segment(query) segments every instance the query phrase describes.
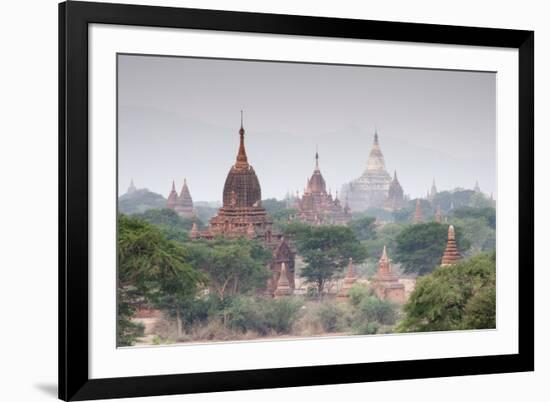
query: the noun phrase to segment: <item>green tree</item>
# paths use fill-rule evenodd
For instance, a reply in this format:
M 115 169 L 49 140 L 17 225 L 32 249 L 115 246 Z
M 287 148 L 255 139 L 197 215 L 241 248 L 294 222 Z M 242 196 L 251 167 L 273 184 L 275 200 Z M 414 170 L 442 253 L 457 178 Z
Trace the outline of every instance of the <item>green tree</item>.
M 311 226 L 295 223 L 286 226 L 285 233 L 296 241 L 297 246 L 299 253 L 303 258 L 306 265 L 301 271 L 301 275 L 307 282 L 315 284 L 319 294 L 322 294 L 325 284 L 341 273 L 343 269 L 348 264 L 348 260 L 351 256 L 356 264 L 365 260 L 366 256 L 365 248 L 358 240 L 351 228 L 343 226 Z
M 233 239 L 218 238 L 210 241 L 198 241 L 187 243 L 186 248 L 191 264 L 207 274 L 210 289 L 222 300 L 226 297 L 264 287 L 267 280 L 271 274 L 267 266 L 271 258 L 271 254 L 261 243 L 243 238 Z
M 135 218 L 119 215 L 118 222 L 118 263 L 117 288 L 119 333 L 123 334 L 123 342 L 130 343 L 139 335 L 139 330 L 131 325 L 131 318 L 140 304 L 153 303 L 174 313 L 176 317 L 178 334 L 181 330 L 179 304 L 195 296 L 198 286 L 204 283 L 205 278 L 186 261 L 185 251 L 181 245 L 166 238 L 157 227 Z
M 156 209 L 163 208 L 166 204 L 166 199 L 161 195 L 152 192 L 146 189 L 139 189 L 134 192 L 129 194 L 125 193 L 118 198 L 118 211 L 123 214 L 129 214 L 140 213 L 150 209 Z
M 396 237 L 408 226 L 400 223 L 390 223 L 382 226 L 377 229 L 375 237 L 363 242 L 365 246 L 370 263 L 376 263 L 380 257 L 384 246 L 386 246 L 390 256 L 394 256 L 397 246 Z
M 300 314 L 300 310 L 303 304 L 301 300 L 294 298 L 275 299 L 262 297 L 251 297 L 237 296 L 232 298 L 228 306 L 223 312 L 225 325 L 231 328 L 239 330 L 243 332 L 254 331 L 262 335 L 267 335 L 273 332 L 281 334 L 290 332 L 293 324 L 298 318 Z
M 439 206 L 445 214 L 453 210 L 451 208 L 458 208 L 464 206 L 469 206 L 471 198 L 475 193 L 473 190 L 457 189 L 451 191 L 442 191 L 437 193 L 431 203 L 435 206 Z
M 394 257 L 395 261 L 400 263 L 404 272 L 422 275 L 429 273 L 440 264 L 442 256 L 446 246 L 447 240 L 448 225 L 433 222 L 408 225 L 397 237 L 396 240 L 397 245 Z M 457 225 L 455 232 L 457 246 L 462 253 L 469 248 L 468 240 L 464 239 L 462 229 Z
M 439 267 L 430 274 L 418 279 L 416 286 L 404 308 L 405 318 L 399 325 L 399 330 L 403 332 L 413 332 L 495 328 L 495 253 L 481 254 L 451 266 Z
M 197 218 L 181 217 L 172 209 L 165 208 L 161 209 L 150 209 L 142 213 L 132 215 L 132 217 L 139 219 L 157 226 L 168 239 L 183 242 L 188 241 L 188 234 L 191 229 L 194 221 L 196 222 L 199 229 L 205 228 L 203 222 Z
M 479 219 L 483 219 L 490 228 L 495 229 L 496 227 L 496 212 L 495 208 L 491 207 L 479 208 L 469 207 L 463 207 L 457 208 L 452 211 L 452 216 L 456 218 L 463 219 L 470 218 Z
M 481 252 L 494 250 L 496 247 L 496 235 L 495 230 L 490 227 L 484 218 L 467 218 L 459 219 L 453 218 L 452 223 L 462 228 L 464 237 L 470 244 L 470 248 L 468 252 L 471 256 Z
M 353 231 L 355 235 L 358 240 L 368 240 L 373 239 L 376 235 L 376 229 L 375 222 L 376 218 L 371 216 L 364 216 L 358 219 L 355 219 L 349 222 L 348 225 Z

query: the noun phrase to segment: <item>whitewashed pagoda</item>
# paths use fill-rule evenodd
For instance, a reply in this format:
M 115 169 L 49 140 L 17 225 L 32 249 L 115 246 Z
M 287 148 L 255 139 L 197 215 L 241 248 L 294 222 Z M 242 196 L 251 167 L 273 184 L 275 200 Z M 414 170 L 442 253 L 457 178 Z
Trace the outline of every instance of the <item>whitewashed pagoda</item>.
M 387 199 L 392 178 L 386 169 L 384 157 L 381 150 L 377 131 L 375 129 L 374 142 L 367 161 L 367 168 L 360 177 L 343 186 L 342 191 L 343 196 L 348 200 L 348 205 L 352 211 L 363 211 L 369 208 L 383 208 Z

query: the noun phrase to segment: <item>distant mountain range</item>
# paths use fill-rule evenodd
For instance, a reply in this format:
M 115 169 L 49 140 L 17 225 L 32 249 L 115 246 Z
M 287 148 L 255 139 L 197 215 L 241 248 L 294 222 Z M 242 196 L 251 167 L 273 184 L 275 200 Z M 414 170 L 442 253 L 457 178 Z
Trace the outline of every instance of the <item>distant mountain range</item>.
M 165 208 L 167 200 L 163 196 L 145 189 L 136 189 L 135 191 L 121 195 L 118 200 L 118 209 L 120 213 L 131 214 L 142 213 L 150 209 L 160 209 Z

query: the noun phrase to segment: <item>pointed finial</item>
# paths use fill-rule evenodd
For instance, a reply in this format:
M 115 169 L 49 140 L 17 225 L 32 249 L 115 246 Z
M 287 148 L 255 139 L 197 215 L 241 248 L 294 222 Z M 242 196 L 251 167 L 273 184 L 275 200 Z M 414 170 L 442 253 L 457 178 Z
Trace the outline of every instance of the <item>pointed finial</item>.
M 243 112 L 241 109 L 241 126 L 239 131 L 240 137 L 240 143 L 238 153 L 237 155 L 235 167 L 241 169 L 246 169 L 249 167 L 244 143 L 244 137 L 245 131 L 243 125 Z
M 455 232 L 454 227 L 453 225 L 449 225 L 448 232 L 448 240 L 454 240 L 455 238 Z
M 176 191 L 175 188 L 175 182 L 173 179 L 172 186 L 172 191 Z
M 315 162 L 315 170 L 319 170 L 319 161 L 318 163 L 319 158 L 318 149 L 318 145 L 316 145 Z
M 397 181 L 396 169 L 395 171 L 394 169 L 394 176 L 393 180 L 396 181 Z

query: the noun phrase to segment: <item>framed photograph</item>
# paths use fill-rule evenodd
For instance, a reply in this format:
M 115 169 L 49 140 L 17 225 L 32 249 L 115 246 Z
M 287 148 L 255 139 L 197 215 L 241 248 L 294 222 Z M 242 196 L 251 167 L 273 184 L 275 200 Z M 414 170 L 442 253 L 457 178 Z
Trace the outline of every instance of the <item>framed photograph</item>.
M 59 397 L 65 401 L 527 371 L 534 370 L 534 161 L 534 32 L 526 31 L 69 1 L 59 5 L 59 236 Z

